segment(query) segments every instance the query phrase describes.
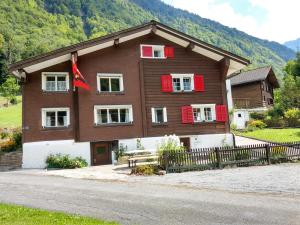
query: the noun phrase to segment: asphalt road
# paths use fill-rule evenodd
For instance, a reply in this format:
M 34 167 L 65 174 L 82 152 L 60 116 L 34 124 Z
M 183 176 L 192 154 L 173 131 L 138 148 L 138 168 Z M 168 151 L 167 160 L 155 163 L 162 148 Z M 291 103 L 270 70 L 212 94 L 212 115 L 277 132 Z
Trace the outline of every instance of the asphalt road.
M 252 224 L 263 225 L 267 224 L 278 225 L 300 224 L 300 196 L 245 193 L 230 192 L 205 189 L 194 189 L 182 186 L 155 185 L 151 185 L 143 183 L 133 183 L 89 180 L 71 179 L 60 177 L 36 175 L 28 175 L 20 173 L 8 172 L 2 172 L 0 175 L 0 202 L 18 204 L 50 210 L 62 211 L 117 221 L 123 224 L 168 224 L 172 225 L 183 224 L 198 224 L 213 225 L 230 224 L 243 225 Z

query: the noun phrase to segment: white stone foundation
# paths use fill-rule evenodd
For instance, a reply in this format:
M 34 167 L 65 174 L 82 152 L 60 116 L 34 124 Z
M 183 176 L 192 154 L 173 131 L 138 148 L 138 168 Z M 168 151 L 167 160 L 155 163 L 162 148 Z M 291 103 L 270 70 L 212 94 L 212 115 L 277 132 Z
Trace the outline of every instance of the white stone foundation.
M 188 137 L 190 138 L 190 142 L 191 148 L 205 148 L 214 147 L 229 146 L 233 146 L 233 136 L 230 132 L 226 134 L 215 134 L 199 135 L 195 135 L 179 136 L 178 139 L 182 137 Z M 144 148 L 145 150 L 153 152 L 157 151 L 158 145 L 168 138 L 170 136 L 164 136 L 160 137 L 154 137 L 140 138 L 141 142 L 141 144 Z M 137 150 L 137 138 L 132 138 L 134 139 L 127 139 L 119 140 L 119 146 L 123 145 L 123 146 L 127 148 L 127 151 L 132 151 Z
M 74 140 L 64 140 L 60 141 L 52 141 L 32 142 L 23 144 L 23 161 L 22 168 L 46 168 L 46 159 L 48 155 L 53 154 L 61 154 L 66 155 L 67 153 L 71 157 L 78 157 L 80 156 L 85 159 L 88 163 L 88 165 L 91 165 L 90 142 L 85 142 L 75 143 Z

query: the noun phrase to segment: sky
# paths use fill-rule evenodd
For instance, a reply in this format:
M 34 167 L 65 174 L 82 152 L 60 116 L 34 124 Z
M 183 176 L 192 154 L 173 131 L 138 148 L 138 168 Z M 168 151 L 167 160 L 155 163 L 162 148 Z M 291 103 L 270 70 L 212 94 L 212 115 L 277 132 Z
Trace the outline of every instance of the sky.
M 196 14 L 202 17 L 217 21 L 224 25 L 236 28 L 249 34 L 260 38 L 281 43 L 299 38 L 300 38 L 300 0 L 163 0 L 164 2 L 177 8 L 180 8 Z

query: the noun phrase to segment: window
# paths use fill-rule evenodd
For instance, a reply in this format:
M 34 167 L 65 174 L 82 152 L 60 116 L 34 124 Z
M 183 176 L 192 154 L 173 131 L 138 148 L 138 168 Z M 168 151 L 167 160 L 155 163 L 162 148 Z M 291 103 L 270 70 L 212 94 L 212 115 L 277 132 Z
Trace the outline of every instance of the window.
M 182 91 L 187 92 L 192 91 L 194 88 L 194 84 L 193 80 L 194 76 L 193 74 L 171 74 L 173 83 L 173 90 L 174 92 L 178 92 Z
M 64 72 L 43 72 L 42 75 L 42 90 L 52 92 L 57 92 L 68 91 L 69 89 L 69 77 L 68 73 Z
M 116 74 L 98 73 L 97 76 L 97 83 L 98 91 L 101 92 L 120 92 L 124 91 L 123 84 L 123 78 L 122 74 Z
M 114 105 L 110 106 L 95 106 L 94 109 L 94 117 L 95 124 L 99 125 L 104 124 L 116 124 L 129 123 L 133 121 L 132 110 L 132 106 L 130 105 L 118 105 L 112 106 Z
M 267 100 L 269 105 L 273 105 L 273 99 L 272 98 L 268 98 Z
M 152 117 L 152 123 L 166 123 L 167 121 L 167 112 L 166 107 L 162 107 L 160 108 L 153 108 L 151 109 Z
M 150 58 L 165 59 L 165 50 L 164 52 L 165 46 L 161 45 L 141 45 L 141 57 L 144 58 Z
M 195 105 L 192 105 L 193 110 L 194 122 L 208 122 L 216 120 L 215 109 L 215 104 L 199 104 Z
M 66 127 L 70 125 L 70 121 L 69 108 L 43 108 L 42 111 L 42 126 L 45 127 Z
M 191 87 L 191 78 L 190 77 L 186 78 L 188 77 L 184 77 L 183 80 L 183 90 L 186 91 L 191 91 L 192 90 Z
M 180 78 L 173 78 L 173 87 L 174 91 L 181 91 L 181 83 Z

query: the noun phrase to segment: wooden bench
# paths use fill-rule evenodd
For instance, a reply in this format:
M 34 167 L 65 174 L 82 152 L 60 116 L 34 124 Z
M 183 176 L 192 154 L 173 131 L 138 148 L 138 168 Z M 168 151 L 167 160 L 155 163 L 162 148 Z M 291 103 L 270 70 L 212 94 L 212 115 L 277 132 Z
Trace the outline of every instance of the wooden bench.
M 145 156 L 145 155 L 143 156 L 136 156 L 128 159 L 128 167 L 130 168 L 132 166 L 136 166 L 136 163 L 141 160 L 145 160 L 150 159 L 157 160 L 158 158 L 158 156 L 156 155 L 151 155 Z

